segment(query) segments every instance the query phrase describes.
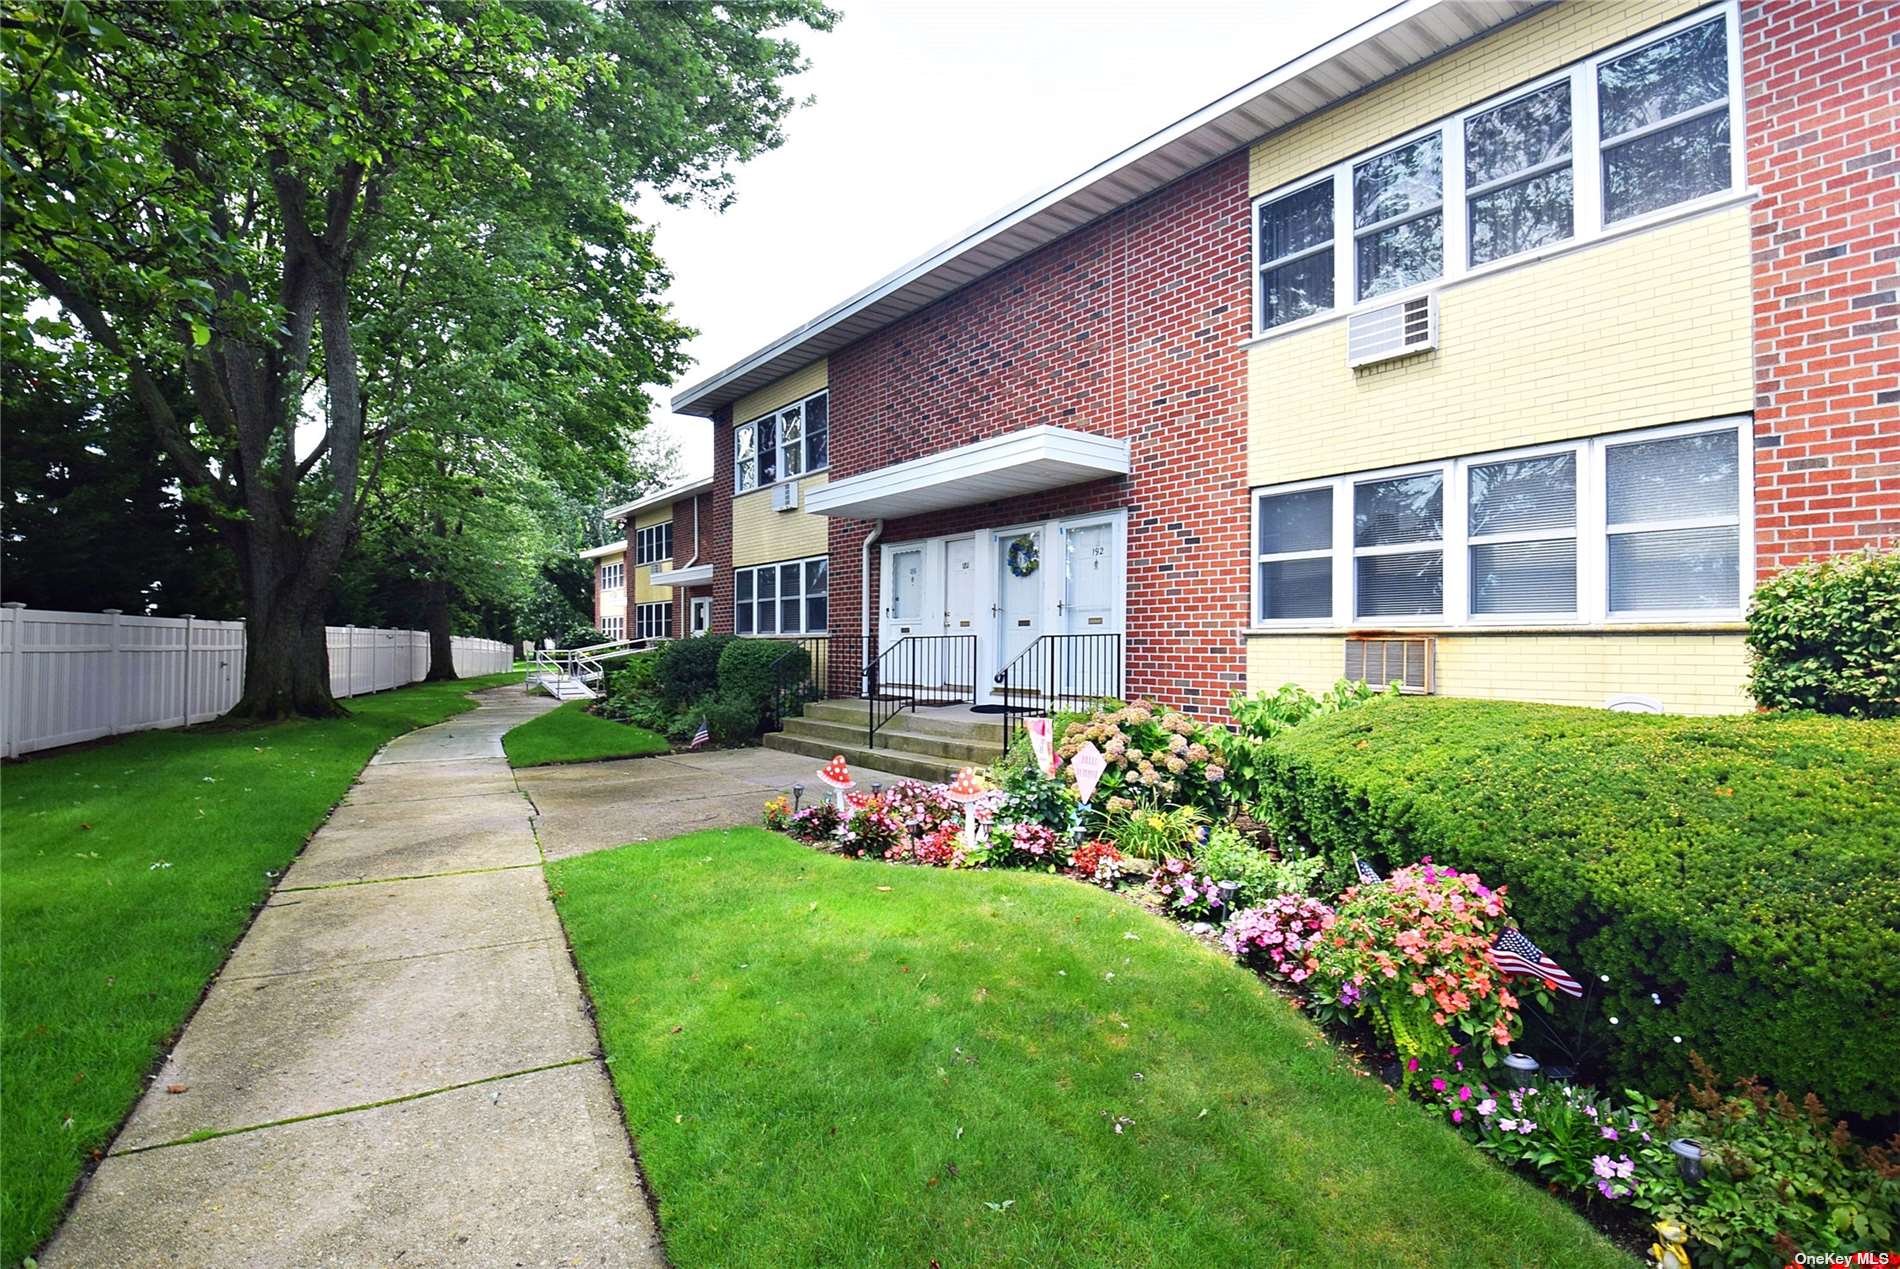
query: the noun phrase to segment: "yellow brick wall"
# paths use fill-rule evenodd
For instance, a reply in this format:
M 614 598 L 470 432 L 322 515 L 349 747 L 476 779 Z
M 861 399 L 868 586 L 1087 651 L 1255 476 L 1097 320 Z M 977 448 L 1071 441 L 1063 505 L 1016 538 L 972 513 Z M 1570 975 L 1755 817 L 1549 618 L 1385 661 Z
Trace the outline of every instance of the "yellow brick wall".
M 1728 631 L 1706 632 L 1545 633 L 1441 636 L 1437 640 L 1436 691 L 1441 695 L 1599 707 L 1612 695 L 1639 694 L 1657 698 L 1668 713 L 1715 714 L 1745 712 L 1753 707 L 1744 689 L 1748 663 L 1741 633 Z M 1291 681 L 1317 693 L 1342 676 L 1343 636 L 1267 635 L 1248 639 L 1248 691 L 1275 689 Z
M 803 510 L 808 493 L 825 486 L 828 477 L 823 471 L 800 479 L 799 511 L 779 513 L 772 508 L 772 486 L 735 496 L 732 509 L 732 563 L 739 567 L 826 554 L 827 550 L 827 520 Z M 736 402 L 732 420 L 740 425 L 827 387 L 828 363 L 822 359 Z
M 822 472 L 800 479 L 800 510 L 782 512 L 773 510 L 771 486 L 734 497 L 732 511 L 732 563 L 737 567 L 826 554 L 828 526 L 826 518 L 803 511 L 810 493 L 825 486 L 829 476 Z
M 1249 350 L 1249 481 L 1271 484 L 1751 410 L 1753 405 L 1748 207 L 1732 206 L 1585 247 L 1558 257 L 1453 284 L 1441 292 L 1440 347 L 1417 356 L 1358 370 L 1346 367 L 1347 324 L 1342 319 L 1259 344 Z
M 1481 40 L 1378 87 L 1303 124 L 1295 125 L 1256 144 L 1249 158 L 1252 192 L 1263 193 L 1399 136 L 1703 6 L 1707 0 L 1562 0 Z
M 672 504 L 647 509 L 637 514 L 628 529 L 629 550 L 627 555 L 631 589 L 629 599 L 629 604 L 668 601 L 672 600 L 672 588 L 654 586 L 650 579 L 656 563 L 637 565 L 632 562 L 637 558 L 637 530 L 668 522 L 674 518 Z
M 828 386 L 828 361 L 821 359 L 768 386 L 742 398 L 734 406 L 733 421 L 737 426 L 747 423 L 768 412 L 789 404 Z

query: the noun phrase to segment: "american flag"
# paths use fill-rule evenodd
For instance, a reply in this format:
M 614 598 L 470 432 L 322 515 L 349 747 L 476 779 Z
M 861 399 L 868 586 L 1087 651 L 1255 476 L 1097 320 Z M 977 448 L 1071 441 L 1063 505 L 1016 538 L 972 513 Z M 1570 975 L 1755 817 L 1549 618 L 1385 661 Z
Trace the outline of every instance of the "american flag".
M 702 717 L 702 721 L 688 745 L 690 749 L 696 749 L 708 743 L 710 739 L 710 733 L 707 721 Z
M 1516 928 L 1507 928 L 1500 933 L 1490 949 L 1490 960 L 1504 974 L 1521 974 L 1542 978 L 1564 993 L 1576 997 L 1582 997 L 1582 985 L 1560 967 Z
M 1372 865 L 1359 858 L 1355 854 L 1353 858 L 1356 871 L 1361 883 L 1368 885 L 1375 885 L 1383 883 L 1383 879 Z

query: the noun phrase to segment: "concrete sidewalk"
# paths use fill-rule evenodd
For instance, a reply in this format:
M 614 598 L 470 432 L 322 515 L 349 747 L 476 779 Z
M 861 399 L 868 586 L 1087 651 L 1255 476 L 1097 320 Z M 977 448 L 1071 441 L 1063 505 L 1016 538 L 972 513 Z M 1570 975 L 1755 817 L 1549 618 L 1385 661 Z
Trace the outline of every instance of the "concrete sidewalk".
M 663 1265 L 664 1257 L 543 875 L 530 812 L 502 757 L 501 734 L 555 703 L 512 688 L 485 693 L 477 711 L 395 740 L 377 756 L 291 869 L 240 945 L 41 1260 L 46 1266 L 149 1265 Z
M 821 762 L 807 756 L 761 748 L 678 753 L 608 762 L 524 768 L 515 773 L 520 786 L 535 804 L 537 836 L 547 859 L 554 860 L 634 842 L 663 839 L 699 830 L 758 825 L 765 802 L 801 782 L 805 787 L 803 805 L 832 795 L 815 777 Z M 853 776 L 860 788 L 899 783 L 904 777 L 873 769 L 853 768 Z

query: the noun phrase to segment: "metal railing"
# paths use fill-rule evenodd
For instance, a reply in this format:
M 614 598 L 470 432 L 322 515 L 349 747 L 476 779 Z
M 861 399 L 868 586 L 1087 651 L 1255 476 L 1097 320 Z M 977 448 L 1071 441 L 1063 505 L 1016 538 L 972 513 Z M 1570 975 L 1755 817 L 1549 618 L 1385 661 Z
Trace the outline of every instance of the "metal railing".
M 944 705 L 975 701 L 976 675 L 976 635 L 939 635 L 935 636 L 906 636 L 882 651 L 861 671 L 867 703 L 867 748 L 874 748 L 877 730 L 906 707 L 914 712 L 919 705 Z
M 1038 637 L 994 676 L 1004 713 L 1004 750 L 1005 754 L 1026 716 L 1053 716 L 1060 712 L 1090 710 L 1106 699 L 1119 699 L 1123 696 L 1122 635 L 1118 633 L 1094 634 L 1051 634 Z
M 804 705 L 824 696 L 829 664 L 829 640 L 826 635 L 787 640 L 786 651 L 773 662 L 769 670 L 772 692 L 761 728 L 767 731 L 780 730 L 785 719 L 802 710 Z
M 628 640 L 624 639 L 570 649 L 537 649 L 523 686 L 529 691 L 548 683 L 571 679 L 584 683 L 598 682 L 603 675 L 606 661 L 618 660 L 664 643 L 663 639 Z

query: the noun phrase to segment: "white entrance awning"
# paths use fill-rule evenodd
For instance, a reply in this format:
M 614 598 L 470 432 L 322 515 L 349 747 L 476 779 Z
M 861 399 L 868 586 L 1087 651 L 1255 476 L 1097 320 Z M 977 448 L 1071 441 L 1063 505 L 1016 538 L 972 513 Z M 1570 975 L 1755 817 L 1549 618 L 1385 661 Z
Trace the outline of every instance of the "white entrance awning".
M 859 519 L 893 518 L 982 503 L 1126 474 L 1130 471 L 1128 442 L 1051 425 L 1041 425 L 837 480 L 806 493 L 806 511 L 821 515 Z
M 704 564 L 692 567 L 652 573 L 649 579 L 652 585 L 663 587 L 682 587 L 707 584 L 711 584 L 713 571 L 711 564 Z

